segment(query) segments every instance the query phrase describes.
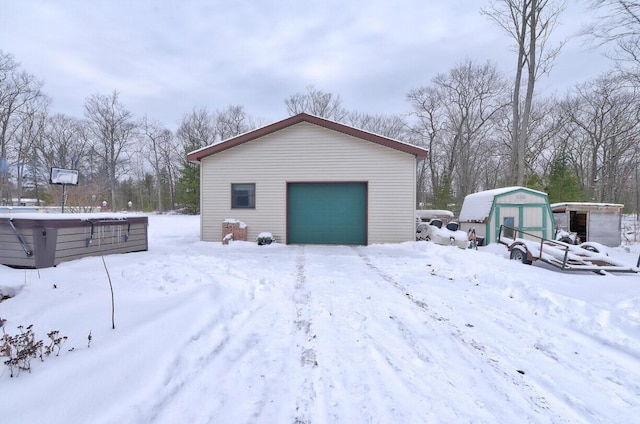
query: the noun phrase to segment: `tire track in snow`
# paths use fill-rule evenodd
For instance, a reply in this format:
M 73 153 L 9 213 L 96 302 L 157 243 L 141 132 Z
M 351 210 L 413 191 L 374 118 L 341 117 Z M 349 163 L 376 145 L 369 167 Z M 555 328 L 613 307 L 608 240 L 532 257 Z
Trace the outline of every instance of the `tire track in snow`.
M 306 365 L 317 366 L 316 353 L 312 343 L 314 338 L 311 334 L 311 318 L 309 309 L 309 305 L 311 296 L 310 292 L 306 290 L 305 281 L 305 273 L 304 266 L 305 262 L 304 251 L 304 245 L 297 257 L 296 265 L 297 275 L 294 296 L 296 315 L 295 327 L 308 341 L 302 345 L 302 351 L 300 359 L 301 365 Z
M 155 422 L 162 413 L 164 406 L 187 387 L 197 371 L 195 365 L 218 353 L 228 341 L 228 335 L 225 335 L 219 322 L 222 312 L 214 313 L 206 317 L 197 316 L 195 322 L 184 324 L 184 334 L 165 333 L 168 346 L 179 344 L 178 355 L 173 354 L 174 348 L 152 352 L 144 350 L 145 354 L 154 355 L 163 359 L 153 358 L 153 363 L 163 363 L 163 368 L 155 371 L 157 377 L 145 379 L 157 382 L 152 386 L 141 387 L 140 393 L 137 399 L 122 399 L 120 404 L 114 404 L 116 418 L 110 419 L 104 422 Z M 161 332 L 166 322 L 166 328 L 172 328 L 173 323 L 184 318 L 192 310 L 202 310 L 202 303 L 207 303 L 219 293 L 214 287 L 202 286 L 182 294 L 168 307 L 164 309 L 160 319 L 152 319 L 127 331 L 126 337 L 132 341 L 129 353 L 133 354 L 144 345 L 146 334 Z M 211 339 L 214 332 L 219 332 L 221 337 L 217 337 L 214 342 L 208 346 L 205 352 L 201 350 L 204 340 Z M 140 372 L 145 373 L 154 372 L 142 364 Z M 104 354 L 109 354 L 108 349 Z
M 402 385 L 401 371 L 387 360 L 387 355 L 377 347 L 384 342 L 368 332 L 368 327 L 374 327 L 377 334 L 389 327 L 385 322 L 381 329 L 377 322 L 379 310 L 371 309 L 371 300 L 365 299 L 361 288 L 369 284 L 352 278 L 360 270 L 354 269 L 353 252 L 349 247 L 341 247 L 337 255 L 333 247 L 330 252 L 322 247 L 307 247 L 305 251 L 304 280 L 308 292 L 314 293 L 308 307 L 318 366 L 309 370 L 313 379 L 313 397 L 306 422 L 424 422 L 410 418 L 418 413 L 409 410 L 410 406 L 404 395 L 396 399 L 398 385 Z M 410 396 L 411 390 L 407 389 L 405 393 Z
M 252 288 L 242 295 L 224 300 L 217 308 L 217 298 L 200 298 L 182 304 L 175 316 L 189 316 L 185 311 L 196 312 L 178 339 L 169 341 L 174 344 L 180 343 L 180 347 L 171 349 L 176 355 L 167 362 L 161 382 L 150 394 L 133 406 L 127 416 L 122 418 L 119 422 L 145 422 L 162 423 L 185 422 L 253 422 L 260 421 L 274 394 L 273 387 L 283 386 L 279 380 L 287 377 L 287 352 L 290 342 L 287 332 L 292 319 L 271 307 L 270 296 L 281 294 L 262 290 L 263 286 L 271 284 L 268 280 L 262 279 L 257 282 L 245 281 L 245 286 Z M 241 397 L 243 405 L 252 404 L 252 410 L 233 406 Z M 187 408 L 192 404 L 202 404 L 202 408 Z M 175 405 L 186 405 L 182 411 Z M 253 365 L 261 372 L 254 373 Z M 276 329 L 282 329 L 282 334 L 277 334 Z M 267 416 L 275 414 L 269 410 Z
M 485 376 L 484 384 L 488 385 L 497 393 L 503 392 L 515 409 L 519 410 L 514 418 L 528 415 L 530 420 L 536 421 L 536 415 L 530 415 L 528 411 L 535 410 L 550 410 L 552 407 L 547 399 L 548 391 L 542 392 L 537 388 L 526 382 L 523 377 L 515 373 L 522 373 L 516 365 L 510 363 L 510 359 L 499 354 L 500 353 L 477 341 L 472 336 L 469 340 L 466 336 L 467 331 L 455 324 L 449 317 L 442 314 L 423 300 L 414 296 L 408 288 L 374 264 L 369 256 L 365 254 L 361 248 L 353 248 L 368 267 L 379 275 L 383 281 L 394 287 L 398 294 L 407 300 L 419 310 L 429 316 L 431 320 L 425 323 L 435 331 L 442 333 L 442 326 L 446 329 L 439 337 L 439 344 L 444 336 L 454 345 L 448 349 L 456 351 L 463 357 L 463 361 L 473 367 L 477 365 L 480 369 L 483 363 L 488 364 L 494 371 L 493 376 Z M 442 351 L 431 349 L 418 341 L 419 337 L 414 332 L 404 321 L 397 316 L 393 316 L 396 326 L 419 357 L 433 357 L 438 362 L 447 362 L 447 357 L 442 355 Z M 560 414 L 556 416 L 557 422 L 579 422 L 581 415 L 573 411 L 573 418 L 567 418 Z M 515 387 L 521 395 L 525 405 L 506 392 L 505 387 Z M 555 404 L 564 404 L 560 399 L 554 399 Z M 487 405 L 487 401 L 480 401 L 481 406 Z M 451 308 L 450 313 L 456 313 Z M 467 327 L 474 328 L 469 323 Z M 444 373 L 446 379 L 449 373 Z
M 181 349 L 176 349 L 178 353 L 167 366 L 162 381 L 162 386 L 149 398 L 135 408 L 143 416 L 151 422 L 158 422 L 163 416 L 166 406 L 170 406 L 182 393 L 191 389 L 194 381 L 207 365 L 214 361 L 228 346 L 233 328 L 240 326 L 248 319 L 249 313 L 240 309 L 235 311 L 213 313 L 198 317 L 198 323 L 186 332 L 181 343 Z M 193 303 L 184 302 L 183 310 L 207 310 L 200 306 L 196 307 Z
M 524 283 L 508 266 L 503 270 L 498 270 L 485 284 L 478 286 L 475 275 L 466 275 L 455 284 L 434 284 L 428 296 L 455 303 L 457 322 L 472 322 L 476 324 L 471 342 L 492 358 L 509 358 L 526 376 L 522 378 L 522 382 L 542 393 L 553 411 L 561 411 L 560 416 L 578 421 L 597 422 L 610 415 L 610 410 L 624 408 L 630 418 L 637 416 L 640 409 L 636 401 L 639 390 L 625 391 L 620 387 L 633 387 L 640 378 L 637 365 L 637 351 L 619 350 L 620 346 L 609 346 L 596 335 L 583 331 L 595 328 L 594 322 L 603 311 L 596 306 L 541 289 L 538 284 Z M 444 280 L 451 271 L 459 277 L 460 271 L 449 270 L 439 277 Z M 600 347 L 593 350 L 594 341 Z M 609 328 L 609 324 L 605 323 L 603 328 Z M 479 295 L 482 301 L 475 302 Z M 581 399 L 591 399 L 587 403 Z
M 381 288 L 393 289 L 401 302 L 409 301 L 413 308 L 405 309 L 406 313 L 398 313 L 389 316 L 401 339 L 414 356 L 427 364 L 423 370 L 427 379 L 438 381 L 439 392 L 427 391 L 429 402 L 434 404 L 440 417 L 447 415 L 441 411 L 447 409 L 452 420 L 459 421 L 494 421 L 499 417 L 505 418 L 504 411 L 492 410 L 490 402 L 482 400 L 482 395 L 476 397 L 472 387 L 479 385 L 474 374 L 478 371 L 483 372 L 476 355 L 456 339 L 456 328 L 451 326 L 448 318 L 432 310 L 426 302 L 416 298 L 397 280 L 371 263 L 371 259 L 358 248 L 353 249 L 363 262 L 380 279 L 372 281 Z M 399 370 L 403 369 L 403 363 L 394 363 L 396 356 L 393 351 L 379 346 L 381 353 L 391 365 Z M 453 363 L 468 363 L 471 374 L 464 374 L 464 370 L 447 365 L 454 359 Z M 431 320 L 425 321 L 419 317 L 426 315 L 430 316 Z M 499 388 L 493 387 L 489 392 L 503 391 Z M 393 308 L 396 312 L 404 310 L 401 308 Z M 453 355 L 463 357 L 463 359 L 452 358 Z M 514 414 L 513 419 L 523 416 Z M 480 379 L 485 379 L 482 375 Z
M 300 350 L 299 364 L 301 368 L 298 392 L 295 403 L 295 411 L 294 424 L 312 424 L 311 410 L 316 399 L 315 376 L 312 369 L 319 367 L 316 346 L 317 341 L 316 336 L 312 331 L 312 318 L 310 308 L 311 294 L 306 287 L 305 264 L 305 247 L 301 246 L 296 259 L 296 280 L 293 298 L 295 304 L 296 318 L 294 323 L 297 334 L 296 338 L 299 342 L 297 346 Z

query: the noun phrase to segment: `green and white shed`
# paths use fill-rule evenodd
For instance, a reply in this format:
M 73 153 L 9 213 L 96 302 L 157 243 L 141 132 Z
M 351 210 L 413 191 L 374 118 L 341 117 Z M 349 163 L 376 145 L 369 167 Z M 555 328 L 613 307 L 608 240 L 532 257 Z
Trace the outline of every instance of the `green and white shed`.
M 496 242 L 501 225 L 514 228 L 519 232 L 525 232 L 548 239 L 554 237 L 554 220 L 547 194 L 542 192 L 523 187 L 516 186 L 501 188 L 474 193 L 466 196 L 463 203 L 459 218 L 461 229 L 467 231 L 471 228 L 475 229 L 477 237 L 484 238 L 484 244 Z M 503 235 L 510 237 L 527 238 L 523 233 L 511 234 L 507 233 Z

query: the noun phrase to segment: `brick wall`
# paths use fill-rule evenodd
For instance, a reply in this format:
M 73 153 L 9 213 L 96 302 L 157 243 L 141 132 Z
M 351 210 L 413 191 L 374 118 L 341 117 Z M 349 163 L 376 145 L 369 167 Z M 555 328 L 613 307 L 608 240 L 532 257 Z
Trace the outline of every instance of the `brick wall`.
M 234 222 L 226 221 L 222 223 L 222 235 L 223 243 L 227 244 L 229 240 L 225 238 L 228 234 L 232 234 L 232 240 L 236 240 L 247 241 L 247 226 L 243 223 L 238 221 Z

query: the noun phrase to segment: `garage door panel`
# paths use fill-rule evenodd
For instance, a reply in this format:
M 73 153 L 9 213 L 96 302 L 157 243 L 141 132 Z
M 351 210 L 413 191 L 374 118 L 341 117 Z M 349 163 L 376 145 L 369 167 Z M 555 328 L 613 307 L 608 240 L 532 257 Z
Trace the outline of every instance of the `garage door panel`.
M 289 183 L 288 188 L 288 202 L 287 209 L 288 231 L 288 243 L 317 244 L 366 244 L 366 203 L 367 189 L 366 183 Z

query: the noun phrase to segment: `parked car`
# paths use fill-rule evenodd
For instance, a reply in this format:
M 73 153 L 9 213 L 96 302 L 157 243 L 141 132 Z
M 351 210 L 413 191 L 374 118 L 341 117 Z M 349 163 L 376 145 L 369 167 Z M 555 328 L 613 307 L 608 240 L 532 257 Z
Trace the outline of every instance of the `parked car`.
M 426 223 L 419 223 L 416 229 L 417 239 L 422 240 L 431 241 L 437 244 L 444 245 L 451 245 L 456 246 L 462 249 L 466 249 L 469 244 L 468 235 L 465 231 L 459 230 L 459 224 L 453 221 L 448 223 L 445 225 L 441 219 L 433 219 Z

